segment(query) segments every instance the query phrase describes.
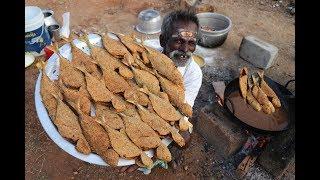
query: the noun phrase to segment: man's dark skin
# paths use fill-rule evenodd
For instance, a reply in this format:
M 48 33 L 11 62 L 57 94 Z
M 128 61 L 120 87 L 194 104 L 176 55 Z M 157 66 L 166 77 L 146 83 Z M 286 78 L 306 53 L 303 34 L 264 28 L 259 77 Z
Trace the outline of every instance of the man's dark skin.
M 163 53 L 170 57 L 169 55 L 172 51 L 177 50 L 184 52 L 184 53 L 189 52 L 193 53 L 195 51 L 196 45 L 196 39 L 191 37 L 176 36 L 172 37 L 172 35 L 179 34 L 178 32 L 182 30 L 189 32 L 196 33 L 198 29 L 198 27 L 194 22 L 190 21 L 184 22 L 186 21 L 178 21 L 174 23 L 172 33 L 167 41 L 166 41 L 161 33 L 160 38 L 160 44 L 163 48 L 164 49 Z M 138 169 L 139 167 L 135 164 L 130 166 L 125 166 L 120 169 L 120 172 L 132 172 Z M 190 135 L 189 131 L 182 131 L 184 132 L 180 132 L 180 133 L 185 140 L 186 144 L 184 148 L 188 146 L 190 142 Z M 183 62 L 187 60 L 184 57 L 176 59 L 176 61 L 180 61 Z M 173 162 L 172 166 L 176 166 L 176 162 Z M 154 156 L 152 159 L 155 160 Z

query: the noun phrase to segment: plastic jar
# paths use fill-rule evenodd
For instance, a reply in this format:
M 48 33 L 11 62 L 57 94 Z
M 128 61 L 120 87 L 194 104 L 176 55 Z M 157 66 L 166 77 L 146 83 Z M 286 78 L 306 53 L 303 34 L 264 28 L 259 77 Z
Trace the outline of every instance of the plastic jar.
M 33 6 L 26 6 L 25 9 L 25 52 L 29 52 L 35 56 L 39 56 L 44 54 L 44 47 L 52 43 L 48 32 L 45 26 L 44 21 L 44 16 L 42 11 L 39 7 Z

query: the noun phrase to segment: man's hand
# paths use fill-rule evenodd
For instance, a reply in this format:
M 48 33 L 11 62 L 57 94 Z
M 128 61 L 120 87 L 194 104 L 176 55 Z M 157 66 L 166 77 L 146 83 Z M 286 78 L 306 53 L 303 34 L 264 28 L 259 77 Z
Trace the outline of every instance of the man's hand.
M 121 173 L 125 172 L 130 173 L 135 171 L 140 167 L 138 165 L 134 164 L 135 165 L 125 166 L 121 167 L 120 171 Z
M 180 133 L 183 138 L 184 138 L 185 142 L 186 145 L 182 148 L 186 148 L 189 144 L 191 139 L 191 135 L 189 131 L 181 131 Z
M 181 148 L 185 148 L 189 146 L 188 145 L 190 144 L 191 139 L 191 135 L 189 131 L 181 131 L 180 133 L 183 138 L 184 138 L 185 142 L 186 145 L 183 147 Z M 135 165 L 125 166 L 121 167 L 120 171 L 121 173 L 125 172 L 130 173 L 136 171 L 139 167 L 138 165 L 134 164 Z M 155 155 L 154 157 L 153 155 L 152 160 L 155 161 L 156 157 L 155 159 Z M 179 159 L 178 156 L 177 159 Z
M 134 165 L 125 166 L 121 167 L 120 171 L 121 173 L 125 172 L 130 173 L 135 171 L 140 167 L 136 164 L 132 164 Z M 156 158 L 154 155 L 152 158 L 151 158 L 154 163 L 156 159 Z

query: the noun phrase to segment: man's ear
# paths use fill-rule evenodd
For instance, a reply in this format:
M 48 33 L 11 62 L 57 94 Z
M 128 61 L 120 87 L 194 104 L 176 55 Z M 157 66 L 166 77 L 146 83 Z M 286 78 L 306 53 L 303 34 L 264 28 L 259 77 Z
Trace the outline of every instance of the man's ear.
M 164 37 L 161 33 L 159 37 L 160 44 L 162 48 L 166 48 L 165 47 L 166 41 L 165 43 Z

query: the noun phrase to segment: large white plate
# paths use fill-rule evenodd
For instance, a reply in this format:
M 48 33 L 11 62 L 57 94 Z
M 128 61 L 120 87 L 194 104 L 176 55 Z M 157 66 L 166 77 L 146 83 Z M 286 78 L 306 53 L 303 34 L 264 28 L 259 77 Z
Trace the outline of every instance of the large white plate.
M 79 159 L 89 163 L 94 164 L 105 166 L 109 166 L 101 157 L 93 153 L 86 155 L 80 153 L 76 150 L 74 145 L 62 137 L 57 130 L 55 126 L 52 122 L 42 101 L 40 93 L 41 81 L 41 76 L 43 72 L 40 72 L 38 78 L 36 82 L 35 93 L 35 102 L 37 114 L 39 118 L 41 124 L 48 135 L 58 146 L 69 154 Z M 49 59 L 44 71 L 48 76 L 52 80 L 57 80 L 59 75 L 59 57 L 55 52 Z M 70 44 L 66 44 L 59 48 L 60 54 L 71 62 L 72 57 Z M 89 34 L 89 42 L 94 45 L 102 47 L 101 37 L 96 34 Z M 90 51 L 86 43 L 76 39 L 72 42 L 74 42 L 76 46 L 84 52 L 89 55 Z M 125 166 L 134 164 L 136 160 L 129 160 L 120 158 L 117 166 Z M 165 145 L 169 145 L 172 141 L 172 138 L 167 137 L 161 140 Z M 145 152 L 149 157 L 153 157 L 154 153 L 153 149 Z M 109 34 L 112 38 L 116 39 L 116 37 L 111 34 Z M 92 114 L 94 114 L 94 110 L 92 108 Z

